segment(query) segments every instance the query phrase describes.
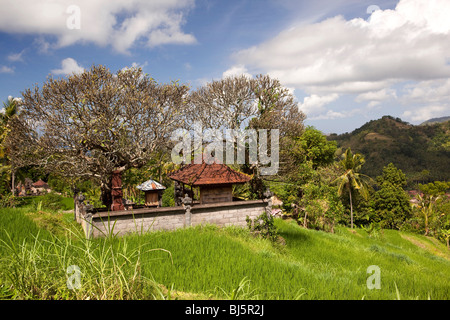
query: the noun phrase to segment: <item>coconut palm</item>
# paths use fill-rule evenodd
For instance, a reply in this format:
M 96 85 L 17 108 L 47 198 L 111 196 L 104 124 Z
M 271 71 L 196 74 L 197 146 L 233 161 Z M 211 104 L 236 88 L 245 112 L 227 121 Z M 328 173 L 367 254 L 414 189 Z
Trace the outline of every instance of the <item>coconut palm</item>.
M 354 154 L 352 153 L 350 147 L 341 155 L 342 160 L 338 163 L 344 171 L 344 173 L 333 181 L 338 184 L 338 194 L 341 196 L 344 192 L 344 190 L 347 190 L 349 194 L 350 209 L 351 215 L 351 228 L 353 228 L 353 214 L 352 191 L 357 190 L 367 201 L 369 194 L 369 182 L 371 178 L 367 176 L 360 173 L 359 172 L 362 166 L 365 162 L 364 156 L 358 153 Z
M 424 218 L 425 234 L 424 234 L 426 237 L 429 233 L 429 221 L 432 217 L 434 213 L 434 207 L 436 203 L 436 201 L 440 200 L 442 198 L 439 196 L 427 195 L 423 195 L 417 194 L 419 195 L 416 195 L 417 202 L 418 202 L 416 206 L 417 206 Z

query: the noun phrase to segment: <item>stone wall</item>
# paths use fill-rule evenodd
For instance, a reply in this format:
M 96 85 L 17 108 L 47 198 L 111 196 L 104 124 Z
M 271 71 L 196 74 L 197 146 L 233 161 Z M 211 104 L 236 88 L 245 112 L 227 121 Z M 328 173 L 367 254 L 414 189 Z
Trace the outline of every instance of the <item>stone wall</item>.
M 249 216 L 252 220 L 266 211 L 268 205 L 267 201 L 261 200 L 253 201 L 240 201 L 198 205 L 190 206 L 191 202 L 184 202 L 183 206 L 173 207 L 151 208 L 107 212 L 87 213 L 80 213 L 81 224 L 87 237 L 94 237 L 103 236 L 111 232 L 115 234 L 121 235 L 132 232 L 147 232 L 157 230 L 171 230 L 203 224 L 215 224 L 221 226 L 227 226 L 234 225 L 244 227 L 246 226 L 246 217 Z
M 193 226 L 201 224 L 214 224 L 222 226 L 227 226 L 234 225 L 244 227 L 246 226 L 246 217 L 253 219 L 265 212 L 266 203 L 261 200 L 255 201 L 241 201 L 199 205 L 192 207 L 191 225 Z

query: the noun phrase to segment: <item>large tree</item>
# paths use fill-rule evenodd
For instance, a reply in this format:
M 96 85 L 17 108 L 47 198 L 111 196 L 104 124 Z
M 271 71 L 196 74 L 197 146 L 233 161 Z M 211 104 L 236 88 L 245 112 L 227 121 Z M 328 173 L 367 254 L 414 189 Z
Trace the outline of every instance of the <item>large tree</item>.
M 307 161 L 311 162 L 313 169 L 316 169 L 320 167 L 324 167 L 333 163 L 335 159 L 335 153 L 337 149 L 336 141 L 328 141 L 325 135 L 320 131 L 311 126 L 308 126 L 300 137 L 296 138 L 289 151 L 293 160 L 295 165 L 297 166 Z
M 305 116 L 298 108 L 298 104 L 291 92 L 281 84 L 279 80 L 271 78 L 267 75 L 259 75 L 254 78 L 243 76 L 233 76 L 210 82 L 192 92 L 189 100 L 192 107 L 193 112 L 188 115 L 191 123 L 199 121 L 207 128 L 220 129 L 243 129 L 247 128 L 264 129 L 280 129 L 280 137 L 287 136 L 300 136 L 304 129 L 303 124 Z
M 11 123 L 13 134 L 9 135 L 8 144 L 15 157 L 21 161 L 21 165 L 41 165 L 50 172 L 60 173 L 65 176 L 72 176 L 100 180 L 103 203 L 109 208 L 111 204 L 111 176 L 113 172 L 122 172 L 130 168 L 139 168 L 149 161 L 152 154 L 165 145 L 171 133 L 182 124 L 188 87 L 177 83 L 160 84 L 137 68 L 124 69 L 114 73 L 102 66 L 94 66 L 80 74 L 73 74 L 66 78 L 48 78 L 41 88 L 36 86 L 23 92 L 22 114 Z
M 200 121 L 205 128 L 220 129 L 231 129 L 235 130 L 254 129 L 257 136 L 259 161 L 250 161 L 250 155 L 245 164 L 241 165 L 241 170 L 249 174 L 253 174 L 253 178 L 250 182 L 251 192 L 255 197 L 261 197 L 265 187 L 261 175 L 265 174 L 275 176 L 288 172 L 286 164 L 291 161 L 286 160 L 290 153 L 288 151 L 294 138 L 299 137 L 304 129 L 303 122 L 305 118 L 304 113 L 299 110 L 298 103 L 292 93 L 277 80 L 267 75 L 259 75 L 253 78 L 242 75 L 240 76 L 232 76 L 208 83 L 192 92 L 190 99 L 194 112 L 191 113 L 191 124 Z M 279 135 L 274 131 L 267 132 L 267 138 L 259 135 L 259 128 L 268 130 L 277 129 Z M 272 150 L 278 152 L 276 160 L 272 160 Z M 271 160 L 264 159 L 260 156 L 270 153 Z M 279 140 L 272 142 L 272 133 L 275 133 L 273 137 Z M 267 171 L 267 163 L 270 162 L 271 169 Z M 239 148 L 236 140 L 235 149 Z
M 303 112 L 299 111 L 298 104 L 291 92 L 281 84 L 279 80 L 274 79 L 267 75 L 259 75 L 253 78 L 242 75 L 229 77 L 213 81 L 204 85 L 191 93 L 190 102 L 193 112 L 188 115 L 191 125 L 198 121 L 206 128 L 219 129 L 234 129 L 238 130 L 249 129 L 278 129 L 281 157 L 287 148 L 289 139 L 300 136 L 304 129 L 303 123 L 305 116 Z
M 386 165 L 383 169 L 382 175 L 377 177 L 376 179 L 379 189 L 374 193 L 373 202 L 373 206 L 376 212 L 376 221 L 381 222 L 383 227 L 394 228 L 400 228 L 405 221 L 411 217 L 411 206 L 409 201 L 409 197 L 403 188 L 407 185 L 406 175 L 392 163 Z
M 252 117 L 256 115 L 256 109 L 254 103 L 255 96 L 254 94 L 255 80 L 242 75 L 212 81 L 198 88 L 191 93 L 190 100 L 193 111 L 189 116 L 191 125 L 199 121 L 205 128 L 220 129 L 238 129 Z

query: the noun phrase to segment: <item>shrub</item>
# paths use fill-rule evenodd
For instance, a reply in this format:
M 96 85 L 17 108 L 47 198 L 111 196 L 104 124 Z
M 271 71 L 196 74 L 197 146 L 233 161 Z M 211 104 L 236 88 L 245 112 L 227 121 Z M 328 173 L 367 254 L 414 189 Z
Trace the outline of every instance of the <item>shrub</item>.
M 247 226 L 252 233 L 260 236 L 263 238 L 268 239 L 273 242 L 279 241 L 279 237 L 276 226 L 274 224 L 273 218 L 269 217 L 265 212 L 253 220 L 249 218 L 249 216 L 246 217 Z
M 18 203 L 17 198 L 10 194 L 6 194 L 4 195 L 0 195 L 0 208 L 10 208 L 15 207 Z
M 71 208 L 64 197 L 58 194 L 54 193 L 48 193 L 41 197 L 35 199 L 33 202 L 34 209 L 38 210 L 43 209 L 47 209 L 52 211 L 63 210 L 70 210 Z
M 170 207 L 175 206 L 175 198 L 174 191 L 174 187 L 173 185 L 165 189 L 162 195 L 162 206 L 165 207 Z
M 310 183 L 304 186 L 304 196 L 301 201 L 301 205 L 305 206 L 306 216 L 302 216 L 299 216 L 299 223 L 314 229 L 330 232 L 334 232 L 335 225 L 342 221 L 344 213 L 344 208 L 338 196 L 337 189 L 336 187 L 332 187 L 324 184 L 318 185 Z M 306 218 L 306 224 L 304 220 Z

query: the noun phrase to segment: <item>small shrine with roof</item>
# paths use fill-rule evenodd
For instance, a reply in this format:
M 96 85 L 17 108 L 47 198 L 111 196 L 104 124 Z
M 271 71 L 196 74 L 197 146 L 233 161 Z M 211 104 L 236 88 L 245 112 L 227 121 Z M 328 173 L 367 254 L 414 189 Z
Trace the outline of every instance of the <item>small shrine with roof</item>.
M 151 179 L 150 179 L 137 186 L 136 188 L 140 190 L 145 192 L 145 206 L 148 207 L 161 207 L 162 192 L 166 189 L 166 187 L 159 183 Z
M 199 198 L 200 204 L 227 202 L 233 201 L 232 188 L 233 184 L 243 184 L 251 180 L 252 177 L 246 174 L 235 171 L 225 164 L 215 163 L 209 164 L 204 162 L 200 164 L 191 163 L 186 165 L 179 169 L 169 174 L 169 178 L 175 181 L 175 185 L 176 199 L 176 204 L 181 205 L 178 199 L 188 193 L 192 197 L 192 190 L 195 186 L 199 188 Z M 186 189 L 187 185 L 191 189 Z

